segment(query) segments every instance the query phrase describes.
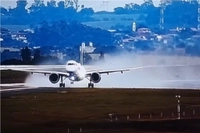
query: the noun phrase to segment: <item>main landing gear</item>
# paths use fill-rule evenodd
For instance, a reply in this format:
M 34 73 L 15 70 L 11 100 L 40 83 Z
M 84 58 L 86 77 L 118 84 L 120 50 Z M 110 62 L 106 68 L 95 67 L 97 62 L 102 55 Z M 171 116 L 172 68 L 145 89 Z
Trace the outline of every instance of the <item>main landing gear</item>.
M 94 88 L 94 84 L 90 82 L 89 84 L 88 82 L 88 88 Z
M 59 86 L 61 88 L 65 88 L 65 83 L 60 83 Z
M 88 88 L 94 88 L 94 82 L 93 84 L 90 76 L 90 82 L 88 84 Z
M 61 83 L 59 85 L 60 88 L 65 88 L 65 83 L 63 83 L 63 76 L 61 76 Z

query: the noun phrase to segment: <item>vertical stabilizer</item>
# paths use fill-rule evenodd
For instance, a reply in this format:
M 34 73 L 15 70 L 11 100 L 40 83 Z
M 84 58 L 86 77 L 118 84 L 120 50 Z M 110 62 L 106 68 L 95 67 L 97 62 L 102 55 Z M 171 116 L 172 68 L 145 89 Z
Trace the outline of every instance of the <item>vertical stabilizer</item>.
M 84 55 L 85 43 L 83 42 L 80 47 L 80 64 L 83 65 L 84 63 Z

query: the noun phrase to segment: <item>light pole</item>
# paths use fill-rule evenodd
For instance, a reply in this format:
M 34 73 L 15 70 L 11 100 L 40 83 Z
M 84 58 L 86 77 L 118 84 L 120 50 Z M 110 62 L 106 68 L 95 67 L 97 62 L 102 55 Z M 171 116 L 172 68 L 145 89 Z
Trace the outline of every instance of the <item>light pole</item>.
M 180 109 L 181 111 L 180 106 L 180 100 L 181 96 L 179 95 L 174 96 L 177 98 L 177 109 L 178 119 L 180 119 Z

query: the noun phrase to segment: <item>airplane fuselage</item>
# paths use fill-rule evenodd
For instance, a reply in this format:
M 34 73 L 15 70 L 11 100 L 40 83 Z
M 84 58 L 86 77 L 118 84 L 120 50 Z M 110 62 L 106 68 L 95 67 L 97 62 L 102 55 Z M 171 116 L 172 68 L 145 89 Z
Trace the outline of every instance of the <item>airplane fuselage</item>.
M 65 66 L 66 71 L 69 75 L 69 80 L 73 82 L 80 81 L 84 79 L 85 77 L 86 79 L 86 70 L 81 64 L 71 60 L 66 63 L 66 68 Z

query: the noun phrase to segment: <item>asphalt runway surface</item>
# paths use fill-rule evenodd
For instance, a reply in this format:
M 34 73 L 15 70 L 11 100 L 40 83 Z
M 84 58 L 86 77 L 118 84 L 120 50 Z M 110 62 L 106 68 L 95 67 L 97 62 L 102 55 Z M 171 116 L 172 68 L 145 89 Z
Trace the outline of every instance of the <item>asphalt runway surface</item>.
M 28 86 L 24 83 L 18 83 L 16 84 L 0 84 L 0 89 L 1 87 L 0 93 L 1 91 L 1 97 L 5 97 L 19 94 L 26 94 L 36 92 L 54 92 L 56 91 L 62 93 L 62 91 L 67 91 L 65 90 L 69 88 L 62 88 L 46 87 L 38 87 Z
M 14 83 L 12 84 L 0 84 L 1 91 L 0 89 L 1 95 L 2 97 L 6 96 L 10 96 L 18 94 L 23 94 L 37 92 L 56 92 L 65 93 L 66 90 L 77 89 L 84 89 L 84 87 L 68 87 L 64 88 L 54 87 L 38 87 L 30 86 L 29 84 L 25 83 Z M 186 81 L 178 80 L 174 80 L 170 81 L 170 80 L 168 81 L 164 81 L 162 82 L 167 82 L 169 84 L 173 82 L 173 85 L 172 87 L 161 88 L 157 87 L 147 88 L 140 88 L 143 89 L 191 89 L 200 90 L 200 80 L 184 80 Z M 192 87 L 187 87 L 188 84 L 192 84 L 194 86 Z M 141 89 L 139 88 L 125 88 L 128 89 Z M 124 89 L 122 88 L 112 88 L 115 89 Z M 99 89 L 101 88 L 97 87 L 93 89 Z M 185 88 L 183 87 L 184 85 L 185 83 Z M 175 82 L 177 85 L 174 84 Z M 195 86 L 197 87 L 194 87 Z

